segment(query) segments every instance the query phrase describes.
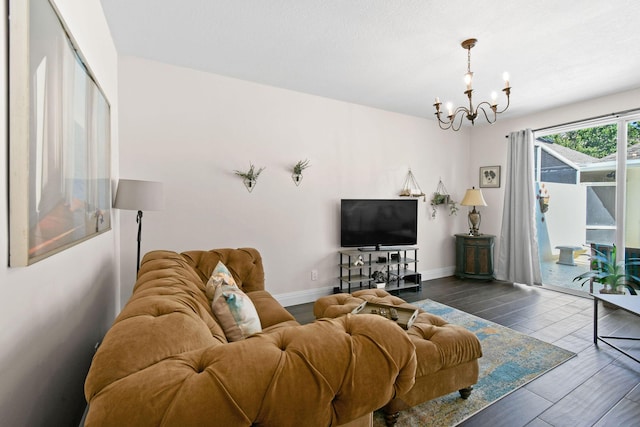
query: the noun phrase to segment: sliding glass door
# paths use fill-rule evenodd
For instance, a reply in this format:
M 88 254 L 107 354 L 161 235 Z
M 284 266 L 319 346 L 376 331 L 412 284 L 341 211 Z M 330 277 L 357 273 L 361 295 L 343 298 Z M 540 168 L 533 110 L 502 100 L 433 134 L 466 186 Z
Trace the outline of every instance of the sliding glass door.
M 628 149 L 625 156 L 626 164 L 626 173 L 625 206 L 623 207 L 625 214 L 624 223 L 623 238 L 626 259 L 633 258 L 640 258 L 640 120 L 640 116 L 626 121 L 626 132 Z M 631 266 L 628 272 L 640 278 L 640 267 L 636 266 Z
M 586 293 L 590 291 L 589 284 L 582 286 L 572 279 L 589 269 L 589 255 L 593 247 L 608 251 L 614 244 L 619 248 L 627 248 L 627 254 L 640 247 L 640 136 L 639 115 L 586 122 L 570 127 L 550 129 L 544 132 L 536 132 L 536 178 L 538 189 L 537 221 L 539 250 L 543 285 L 562 288 L 571 292 Z

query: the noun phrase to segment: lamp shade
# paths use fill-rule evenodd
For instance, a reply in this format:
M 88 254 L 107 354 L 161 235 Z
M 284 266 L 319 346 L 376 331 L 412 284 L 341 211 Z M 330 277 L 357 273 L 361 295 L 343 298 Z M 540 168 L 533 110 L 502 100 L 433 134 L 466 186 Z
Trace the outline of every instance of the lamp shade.
M 119 181 L 114 204 L 114 208 L 126 210 L 151 211 L 163 210 L 164 206 L 163 184 L 159 182 L 123 179 Z
M 482 193 L 480 189 L 475 189 L 474 187 L 471 189 L 467 189 L 465 195 L 460 203 L 463 206 L 487 206 L 487 204 L 483 197 Z

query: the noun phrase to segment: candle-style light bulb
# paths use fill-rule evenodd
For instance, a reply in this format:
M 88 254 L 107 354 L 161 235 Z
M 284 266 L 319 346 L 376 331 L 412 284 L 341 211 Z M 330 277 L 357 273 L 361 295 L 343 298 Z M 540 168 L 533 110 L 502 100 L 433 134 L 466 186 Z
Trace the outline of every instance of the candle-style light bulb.
M 446 105 L 448 112 L 449 116 L 452 116 L 453 114 L 453 104 L 450 102 L 449 101 Z
M 503 79 L 505 82 L 505 88 L 509 88 L 510 87 L 509 82 L 509 76 L 508 72 L 504 72 L 503 75 Z
M 495 106 L 496 104 L 497 106 L 497 93 L 494 91 L 492 91 L 491 96 L 492 101 L 491 105 Z
M 472 79 L 473 73 L 471 72 L 467 72 L 464 77 L 464 81 L 467 87 L 467 90 L 470 90 L 472 85 Z

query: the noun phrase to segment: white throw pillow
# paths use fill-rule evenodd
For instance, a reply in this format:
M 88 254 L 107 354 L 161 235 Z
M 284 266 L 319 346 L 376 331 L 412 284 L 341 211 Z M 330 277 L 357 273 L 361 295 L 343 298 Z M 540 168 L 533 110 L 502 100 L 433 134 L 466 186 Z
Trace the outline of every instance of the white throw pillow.
M 237 285 L 231 274 L 227 268 L 222 262 L 218 262 L 206 286 L 206 292 L 208 297 L 212 299 L 212 310 L 219 322 L 226 336 L 228 341 L 238 341 L 244 339 L 249 336 L 262 331 L 260 320 L 254 305 L 250 299 Z

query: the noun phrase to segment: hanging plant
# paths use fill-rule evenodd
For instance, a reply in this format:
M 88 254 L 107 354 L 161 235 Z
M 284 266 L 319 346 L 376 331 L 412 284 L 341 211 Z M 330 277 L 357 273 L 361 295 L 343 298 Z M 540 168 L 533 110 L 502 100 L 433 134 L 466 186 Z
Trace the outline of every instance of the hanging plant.
M 432 213 L 431 215 L 432 219 L 435 219 L 437 211 L 437 207 L 442 205 L 446 205 L 449 209 L 449 215 L 453 215 L 457 214 L 458 208 L 456 202 L 451 198 L 443 184 L 441 180 L 439 181 L 436 192 L 434 192 L 430 200 L 430 204 L 432 209 Z
M 303 179 L 302 171 L 307 168 L 310 167 L 309 162 L 309 160 L 305 159 L 306 160 L 301 160 L 296 163 L 293 168 L 292 178 L 297 187 Z
M 431 200 L 431 204 L 432 206 L 436 206 L 448 203 L 450 196 L 447 194 L 434 193 L 432 198 Z
M 262 167 L 256 170 L 254 165 L 250 162 L 250 167 L 248 171 L 244 172 L 236 170 L 233 172 L 237 175 L 243 178 L 243 182 L 248 191 L 251 192 L 255 186 L 258 178 L 261 173 L 266 167 Z

